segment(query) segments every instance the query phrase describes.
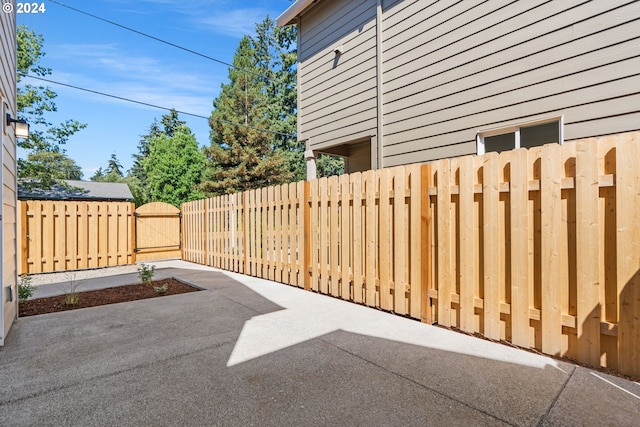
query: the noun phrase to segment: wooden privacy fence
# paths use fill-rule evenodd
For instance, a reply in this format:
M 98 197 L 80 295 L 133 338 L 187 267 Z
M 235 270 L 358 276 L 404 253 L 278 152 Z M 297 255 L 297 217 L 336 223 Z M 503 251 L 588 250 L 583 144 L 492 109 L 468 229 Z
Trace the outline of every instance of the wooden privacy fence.
M 130 264 L 135 263 L 135 256 L 133 252 L 134 207 L 133 203 L 123 202 L 91 202 L 30 200 L 19 202 L 21 260 L 19 269 L 21 274 L 25 274 L 83 269 Z
M 133 264 L 137 261 L 153 261 L 181 257 L 180 219 L 180 211 L 172 205 L 159 202 L 149 203 L 134 209 L 134 203 L 124 202 L 52 201 L 31 200 L 19 202 L 19 216 L 21 259 L 19 267 L 19 274 L 27 274 L 64 271 Z
M 372 171 L 262 189 L 183 204 L 183 259 L 275 280 L 434 323 L 540 350 L 546 354 L 567 356 L 592 366 L 605 366 L 640 377 L 640 143 L 637 132 L 610 137 L 504 152 L 442 160 L 428 164 Z
M 212 266 L 298 286 L 377 307 L 420 318 L 421 303 L 420 206 L 421 166 L 404 167 L 324 178 L 307 183 L 301 182 L 260 189 L 183 204 L 183 259 Z
M 523 347 L 535 348 L 547 354 L 569 357 L 590 365 L 611 367 L 628 374 L 640 375 L 640 143 L 637 133 L 540 147 L 439 161 L 429 165 L 431 230 L 433 275 L 429 292 L 433 308 L 432 319 L 445 326 L 455 326 L 467 332 L 478 332 L 491 339 L 502 339 Z
M 179 258 L 181 257 L 180 234 L 180 225 L 181 217 L 180 210 L 174 206 L 167 203 L 159 202 L 151 202 L 137 208 L 134 213 L 135 221 L 134 236 L 134 244 L 135 260 L 139 262 L 146 261 Z

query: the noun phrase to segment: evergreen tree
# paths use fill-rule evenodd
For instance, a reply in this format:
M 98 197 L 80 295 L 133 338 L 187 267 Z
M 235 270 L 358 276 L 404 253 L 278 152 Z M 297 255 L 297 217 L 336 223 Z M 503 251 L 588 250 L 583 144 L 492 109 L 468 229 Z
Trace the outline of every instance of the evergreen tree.
M 256 25 L 256 36 L 251 40 L 256 51 L 258 71 L 261 75 L 265 93 L 269 99 L 268 106 L 269 129 L 278 132 L 275 136 L 277 146 L 284 152 L 287 159 L 287 168 L 292 174 L 292 181 L 306 180 L 306 167 L 304 157 L 305 144 L 297 141 L 297 51 L 296 47 L 297 35 L 297 26 L 277 27 L 268 15 L 262 22 Z M 343 174 L 345 165 L 343 157 L 319 154 L 316 160 L 317 173 L 319 177 Z
M 107 175 L 113 174 L 114 175 L 121 177 L 123 177 L 122 170 L 122 166 L 117 158 L 115 153 L 112 153 L 112 154 L 108 163 L 107 171 Z
M 194 135 L 187 126 L 179 126 L 172 131 L 172 137 L 163 133 L 149 140 L 149 154 L 141 162 L 147 177 L 151 200 L 169 203 L 177 207 L 182 203 L 202 198 L 204 194 L 197 189 L 201 181 L 204 165 L 204 156 L 199 148 Z
M 304 144 L 297 141 L 297 74 L 296 70 L 297 58 L 296 42 L 297 38 L 297 26 L 277 27 L 268 15 L 262 22 L 256 25 L 256 35 L 252 40 L 255 51 L 257 66 L 264 92 L 268 99 L 266 112 L 268 120 L 268 129 L 279 133 L 274 134 L 274 143 L 284 153 L 287 160 L 286 167 L 292 174 L 291 181 L 305 180 L 306 174 L 304 159 Z
M 179 119 L 178 113 L 175 109 L 171 109 L 169 113 L 163 115 L 160 122 L 162 126 L 161 131 L 162 132 L 169 137 L 173 137 L 177 129 L 182 126 L 186 126 L 187 123 L 184 121 Z
M 264 82 L 260 76 L 256 50 L 249 36 L 244 36 L 240 43 L 233 60 L 234 68 L 229 68 L 229 83 L 223 85 L 219 96 L 214 102 L 214 110 L 210 118 L 211 134 L 211 145 L 203 150 L 208 160 L 201 189 L 208 194 L 216 195 L 236 192 L 288 182 L 293 175 L 287 168 L 287 159 L 273 133 L 266 132 L 260 129 L 270 129 L 269 109 L 271 100 L 265 90 Z
M 104 170 L 101 166 L 90 179 L 91 181 L 108 182 L 124 182 L 124 177 L 122 173 L 122 166 L 115 153 L 113 152 L 108 161 L 108 166 Z
M 105 175 L 104 171 L 103 170 L 100 166 L 90 178 L 91 181 L 102 181 Z
M 91 181 L 104 182 L 126 183 L 130 190 L 133 196 L 133 200 L 136 206 L 140 206 L 148 202 L 145 192 L 139 180 L 135 176 L 129 175 L 125 177 L 122 173 L 122 166 L 115 153 L 113 153 L 108 161 L 108 166 L 104 170 L 101 166 L 90 179 Z

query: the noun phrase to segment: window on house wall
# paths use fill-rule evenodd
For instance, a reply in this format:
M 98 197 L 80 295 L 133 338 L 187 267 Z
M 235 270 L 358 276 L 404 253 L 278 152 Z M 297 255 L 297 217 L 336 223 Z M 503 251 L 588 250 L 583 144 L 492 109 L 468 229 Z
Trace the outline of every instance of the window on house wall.
M 483 154 L 487 152 L 499 152 L 511 150 L 519 148 L 529 148 L 550 143 L 562 143 L 563 139 L 562 124 L 562 119 L 553 119 L 553 120 L 531 124 L 526 124 L 478 133 L 477 138 L 477 148 L 478 154 Z

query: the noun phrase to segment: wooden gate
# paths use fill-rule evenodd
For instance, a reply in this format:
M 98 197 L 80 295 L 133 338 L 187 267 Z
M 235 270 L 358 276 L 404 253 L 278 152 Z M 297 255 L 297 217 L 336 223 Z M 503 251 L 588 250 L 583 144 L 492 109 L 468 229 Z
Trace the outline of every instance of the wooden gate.
M 152 202 L 139 207 L 135 211 L 135 230 L 134 251 L 136 255 L 136 261 L 152 261 L 175 258 L 181 258 L 181 215 L 179 209 L 169 204 L 160 202 Z

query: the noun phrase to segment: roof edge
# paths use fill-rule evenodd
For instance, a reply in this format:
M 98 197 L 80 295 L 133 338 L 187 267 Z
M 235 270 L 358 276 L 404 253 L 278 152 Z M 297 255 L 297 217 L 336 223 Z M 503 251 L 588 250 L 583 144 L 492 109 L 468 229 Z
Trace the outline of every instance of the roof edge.
M 281 27 L 295 24 L 296 18 L 318 0 L 296 0 L 294 4 L 293 4 L 280 15 L 276 20 L 276 24 Z

